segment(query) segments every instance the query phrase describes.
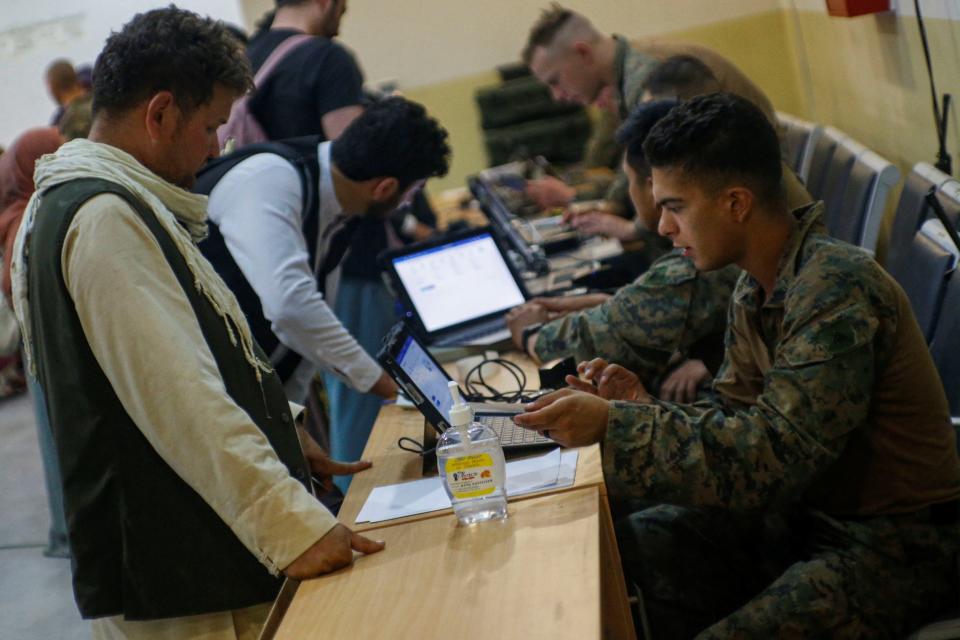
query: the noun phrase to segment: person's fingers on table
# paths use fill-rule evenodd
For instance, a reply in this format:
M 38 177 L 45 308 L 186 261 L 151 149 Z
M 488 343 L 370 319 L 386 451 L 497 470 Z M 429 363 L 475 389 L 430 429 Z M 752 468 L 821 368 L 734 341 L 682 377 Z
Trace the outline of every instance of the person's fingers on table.
M 372 467 L 372 462 L 363 460 L 354 462 L 344 462 L 330 459 L 326 470 L 332 475 L 342 476 L 351 475 L 364 471 Z
M 351 538 L 350 543 L 352 549 L 368 555 L 382 551 L 385 547 L 385 542 L 373 540 L 355 532 L 351 532 Z

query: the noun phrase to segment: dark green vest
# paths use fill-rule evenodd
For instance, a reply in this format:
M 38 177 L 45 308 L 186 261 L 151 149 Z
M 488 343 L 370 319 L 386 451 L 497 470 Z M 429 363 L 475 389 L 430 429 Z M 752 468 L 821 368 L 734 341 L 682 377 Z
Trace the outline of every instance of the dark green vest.
M 155 451 L 125 411 L 91 351 L 62 277 L 61 256 L 66 231 L 80 206 L 96 195 L 111 192 L 125 199 L 149 227 L 196 314 L 205 339 L 216 360 L 228 394 L 261 429 L 293 476 L 309 487 L 309 476 L 281 384 L 274 374 L 265 375 L 259 384 L 241 349 L 231 343 L 222 319 L 195 287 L 185 261 L 150 209 L 123 187 L 103 180 L 83 179 L 56 186 L 44 192 L 28 246 L 29 304 L 39 382 L 43 388 L 63 476 L 65 505 L 73 563 L 74 592 L 82 615 L 89 618 L 121 614 L 133 620 L 183 616 L 241 608 L 273 600 L 281 584 L 245 547 L 198 493 L 185 483 Z

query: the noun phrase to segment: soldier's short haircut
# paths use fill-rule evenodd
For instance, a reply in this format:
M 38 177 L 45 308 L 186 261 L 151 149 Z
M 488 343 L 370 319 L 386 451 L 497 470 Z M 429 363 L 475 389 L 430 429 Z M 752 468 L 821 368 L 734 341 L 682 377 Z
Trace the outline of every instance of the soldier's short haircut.
M 351 180 L 360 181 L 383 177 L 395 177 L 404 191 L 414 181 L 444 175 L 448 172 L 450 151 L 447 141 L 448 133 L 421 105 L 401 97 L 391 97 L 374 103 L 350 124 L 332 146 L 331 159 L 338 170 Z
M 521 54 L 523 62 L 528 65 L 531 63 L 535 50 L 540 47 L 551 48 L 565 36 L 570 37 L 594 38 L 599 34 L 587 18 L 554 2 L 549 7 L 542 11 L 540 17 L 530 30 L 527 42 Z
M 110 115 L 121 114 L 161 91 L 171 91 L 179 108 L 189 112 L 211 100 L 216 84 L 240 94 L 252 88 L 251 70 L 241 44 L 221 23 L 172 6 L 138 14 L 119 31 L 111 34 L 97 59 L 93 74 L 93 111 L 95 115 L 102 111 Z
M 621 125 L 616 134 L 616 142 L 625 148 L 626 163 L 640 176 L 649 176 L 651 171 L 643 149 L 643 145 L 652 128 L 675 107 L 679 104 L 679 100 L 665 99 L 638 104 L 631 112 L 625 122 Z
M 642 88 L 656 98 L 663 98 L 670 97 L 684 100 L 697 96 L 718 92 L 721 88 L 719 81 L 709 67 L 697 58 L 689 55 L 678 55 L 667 58 L 653 68 L 643 83 Z
M 50 87 L 55 91 L 61 91 L 70 89 L 78 84 L 78 80 L 76 71 L 72 64 L 66 59 L 56 59 L 47 67 L 45 75 L 47 81 Z
M 776 132 L 762 111 L 748 100 L 728 93 L 716 93 L 694 98 L 675 107 L 653 127 L 643 145 L 646 160 L 652 168 L 679 168 L 704 185 L 722 188 L 733 180 L 742 181 L 753 190 L 759 200 L 770 204 L 783 203 L 781 155 Z

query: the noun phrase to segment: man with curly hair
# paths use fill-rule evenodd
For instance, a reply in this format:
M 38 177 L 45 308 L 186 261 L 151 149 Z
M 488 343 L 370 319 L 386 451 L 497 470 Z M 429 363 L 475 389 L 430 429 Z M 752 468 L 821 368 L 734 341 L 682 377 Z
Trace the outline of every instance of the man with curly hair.
M 82 616 L 93 620 L 93 638 L 186 638 L 227 639 L 256 637 L 285 575 L 301 580 L 350 564 L 354 550 L 372 554 L 384 547 L 344 528 L 309 492 L 311 473 L 360 470 L 363 464 L 344 468 L 330 461 L 296 426 L 280 380 L 254 339 L 239 303 L 195 245 L 207 234 L 206 199 L 188 191 L 201 164 L 217 154 L 217 127 L 227 119 L 233 100 L 251 87 L 250 68 L 236 41 L 220 23 L 171 7 L 136 15 L 122 30 L 111 35 L 97 61 L 94 76 L 94 121 L 89 140 L 76 139 L 36 164 L 36 195 L 31 199 L 15 245 L 14 298 L 29 361 L 43 388 L 62 472 L 75 595 Z
M 445 174 L 448 167 L 447 133 L 420 105 L 397 96 L 373 104 L 334 141 L 324 141 L 320 135 L 247 146 L 208 165 L 200 174 L 194 191 L 209 195 L 211 237 L 199 246 L 238 297 L 258 343 L 263 346 L 284 382 L 288 398 L 298 403 L 306 397 L 308 382 L 318 368 L 329 371 L 356 390 L 387 398 L 395 395 L 397 386 L 332 313 L 324 297 L 328 277 L 340 262 L 361 219 L 382 219 L 399 205 L 409 202 L 427 178 Z M 350 424 L 349 429 L 363 429 L 364 425 Z

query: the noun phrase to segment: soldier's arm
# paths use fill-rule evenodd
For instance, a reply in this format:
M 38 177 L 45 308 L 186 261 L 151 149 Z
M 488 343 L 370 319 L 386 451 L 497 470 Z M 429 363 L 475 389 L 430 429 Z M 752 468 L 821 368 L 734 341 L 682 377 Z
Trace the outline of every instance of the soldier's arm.
M 622 365 L 637 374 L 646 387 L 664 373 L 674 352 L 684 353 L 703 336 L 719 331 L 725 323 L 727 305 L 736 280 L 736 272 L 723 271 L 720 275 L 694 273 L 692 266 L 680 263 L 681 258 L 670 256 L 654 264 L 650 270 L 633 283 L 620 289 L 615 296 L 596 308 L 566 316 L 545 325 L 538 333 L 535 346 L 537 355 L 544 361 L 572 354 L 581 361 L 599 357 Z
M 604 444 L 604 470 L 612 491 L 674 504 L 759 509 L 796 499 L 841 453 L 850 433 L 866 423 L 874 374 L 873 336 L 878 323 L 864 312 L 863 305 L 853 303 L 813 315 L 786 331 L 778 347 L 774 366 L 765 376 L 763 388 L 753 407 L 733 411 L 721 404 L 680 405 L 662 402 L 641 405 L 618 402 L 611 404 Z
M 635 372 L 646 385 L 663 372 L 677 344 L 685 319 L 687 304 L 683 291 L 678 291 L 679 295 L 669 296 L 661 290 L 652 292 L 634 283 L 622 289 L 611 299 L 596 307 L 567 315 L 544 325 L 537 334 L 534 349 L 541 362 L 572 355 L 579 361 L 591 360 L 598 357 L 620 364 Z M 671 320 L 664 322 L 660 321 L 661 316 L 668 316 Z

